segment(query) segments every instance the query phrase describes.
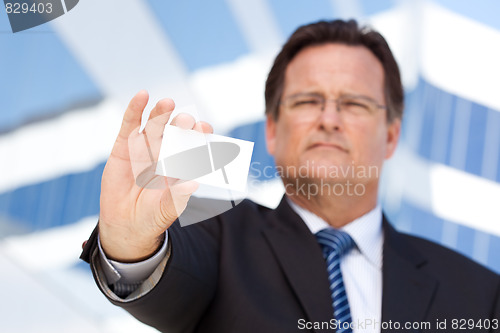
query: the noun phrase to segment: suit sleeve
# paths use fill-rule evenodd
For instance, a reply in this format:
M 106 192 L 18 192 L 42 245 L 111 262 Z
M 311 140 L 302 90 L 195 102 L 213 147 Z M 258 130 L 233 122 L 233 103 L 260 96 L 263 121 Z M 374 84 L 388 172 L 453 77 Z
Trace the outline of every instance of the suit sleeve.
M 94 231 L 83 252 L 81 258 L 86 261 L 90 261 L 93 274 L 98 285 L 110 302 L 125 309 L 140 321 L 157 329 L 164 332 L 192 332 L 209 306 L 214 296 L 217 284 L 219 259 L 219 233 L 218 222 L 215 218 L 204 222 L 181 228 L 177 221 L 169 229 L 170 256 L 166 264 L 164 271 L 155 287 L 147 293 L 132 300 L 124 300 L 114 297 L 109 297 L 105 291 L 108 286 L 101 285 L 97 273 L 97 268 L 94 262 L 99 263 L 93 257 L 98 256 L 97 243 L 92 239 L 97 237 L 97 230 Z

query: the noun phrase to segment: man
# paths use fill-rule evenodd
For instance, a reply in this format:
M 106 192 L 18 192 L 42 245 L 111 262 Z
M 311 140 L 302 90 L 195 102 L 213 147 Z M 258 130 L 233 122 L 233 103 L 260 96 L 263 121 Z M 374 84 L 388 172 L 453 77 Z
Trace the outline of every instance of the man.
M 175 221 L 197 185 L 191 182 L 181 183 L 152 176 L 145 184 L 162 183 L 165 187 L 137 186 L 130 147 L 130 138 L 142 137 L 137 132 L 142 112 L 147 102 L 147 93 L 141 92 L 133 98 L 125 114 L 121 130 L 103 174 L 99 225 L 84 249 L 82 258 L 90 262 L 97 284 L 111 302 L 124 308 L 140 320 L 164 332 L 284 332 L 307 331 L 321 332 L 458 331 L 465 328 L 473 331 L 500 332 L 500 276 L 437 244 L 396 232 L 385 219 L 377 202 L 380 168 L 394 152 L 399 138 L 403 105 L 403 95 L 398 67 L 386 42 L 377 32 L 357 26 L 356 21 L 317 22 L 300 28 L 289 39 L 276 59 L 266 83 L 267 147 L 275 159 L 287 193 L 278 207 L 272 211 L 247 200 L 215 218 L 183 228 Z M 172 100 L 162 100 L 152 110 L 147 134 L 152 147 L 161 140 L 161 130 L 174 106 Z M 210 126 L 180 114 L 171 123 L 181 127 L 210 133 Z

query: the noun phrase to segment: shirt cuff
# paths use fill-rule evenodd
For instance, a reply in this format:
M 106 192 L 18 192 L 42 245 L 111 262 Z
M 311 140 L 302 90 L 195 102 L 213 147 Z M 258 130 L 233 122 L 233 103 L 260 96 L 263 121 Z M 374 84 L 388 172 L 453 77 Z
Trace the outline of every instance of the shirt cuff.
M 149 277 L 155 270 L 165 257 L 167 253 L 168 231 L 165 231 L 165 239 L 161 248 L 155 255 L 143 261 L 135 263 L 124 263 L 108 259 L 105 254 L 101 246 L 100 238 L 98 236 L 98 244 L 101 267 L 104 274 L 109 285 L 112 285 L 117 283 L 122 284 L 136 285 L 141 283 Z
M 95 248 L 90 257 L 90 263 L 93 268 L 95 278 L 102 292 L 111 300 L 122 303 L 131 302 L 142 297 L 148 293 L 154 288 L 161 278 L 165 270 L 166 266 L 171 254 L 171 243 L 168 242 L 165 256 L 149 277 L 141 283 L 137 284 L 122 284 L 119 282 L 114 283 L 112 288 L 105 275 L 103 265 L 113 266 L 109 263 L 105 263 L 101 264 L 102 260 L 98 247 Z

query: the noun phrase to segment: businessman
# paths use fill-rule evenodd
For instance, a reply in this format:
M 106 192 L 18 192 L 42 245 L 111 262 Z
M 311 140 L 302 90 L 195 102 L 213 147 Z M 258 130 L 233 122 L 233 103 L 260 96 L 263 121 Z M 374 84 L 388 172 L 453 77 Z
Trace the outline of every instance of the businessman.
M 459 332 L 500 332 L 500 276 L 456 253 L 431 242 L 397 232 L 385 218 L 377 201 L 380 172 L 385 160 L 392 156 L 399 140 L 403 107 L 403 93 L 398 66 L 384 38 L 377 32 L 357 25 L 355 21 L 335 20 L 302 26 L 293 33 L 276 58 L 266 83 L 266 139 L 268 151 L 274 156 L 286 192 L 277 209 L 269 209 L 247 200 L 221 215 L 183 228 L 176 220 L 196 189 L 196 183 L 163 178 L 153 175 L 139 187 L 129 142 L 146 134 L 137 131 L 148 94 L 140 91 L 131 101 L 125 113 L 121 129 L 102 177 L 101 208 L 98 226 L 83 249 L 82 258 L 90 263 L 97 285 L 111 302 L 125 309 L 140 320 L 164 332 Z M 173 101 L 167 99 L 159 102 L 152 111 L 146 131 L 152 148 L 161 141 L 161 131 L 174 107 Z M 211 133 L 211 126 L 180 114 L 172 122 L 175 126 Z

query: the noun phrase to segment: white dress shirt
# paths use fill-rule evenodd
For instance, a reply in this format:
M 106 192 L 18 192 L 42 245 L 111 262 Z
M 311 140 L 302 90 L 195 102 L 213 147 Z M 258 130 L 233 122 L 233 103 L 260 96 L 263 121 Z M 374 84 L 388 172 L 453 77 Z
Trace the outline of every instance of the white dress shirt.
M 380 333 L 381 320 L 382 286 L 382 252 L 383 246 L 382 215 L 381 206 L 376 206 L 373 210 L 344 226 L 340 229 L 349 234 L 357 245 L 347 254 L 341 258 L 341 269 L 350 307 L 354 333 Z M 166 237 L 162 247 L 154 256 L 144 261 L 136 263 L 122 263 L 107 259 L 98 240 L 102 268 L 108 284 L 116 284 L 129 285 L 134 288 L 150 276 L 165 256 L 167 252 L 168 232 L 166 232 Z M 325 221 L 313 213 L 297 205 L 287 198 L 289 205 L 302 219 L 313 234 L 323 229 L 331 227 Z
M 354 248 L 341 258 L 341 270 L 350 308 L 354 333 L 379 333 L 381 322 L 382 288 L 382 254 L 383 246 L 382 213 L 380 206 L 376 206 L 373 210 L 349 223 L 339 229 L 349 234 L 356 244 Z M 302 219 L 313 234 L 323 229 L 331 227 L 325 221 L 313 213 L 295 204 L 287 198 L 290 206 Z

